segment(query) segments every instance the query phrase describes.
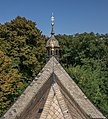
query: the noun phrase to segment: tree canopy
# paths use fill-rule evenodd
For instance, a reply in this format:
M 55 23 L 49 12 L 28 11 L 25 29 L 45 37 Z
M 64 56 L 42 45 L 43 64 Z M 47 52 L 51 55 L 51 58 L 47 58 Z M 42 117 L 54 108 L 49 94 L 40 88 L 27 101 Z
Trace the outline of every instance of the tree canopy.
M 107 118 L 108 116 L 108 34 L 102 35 L 104 34 L 95 34 L 92 32 L 90 33 L 86 33 L 71 35 L 57 35 L 56 37 L 59 41 L 61 48 L 61 62 L 62 64 L 75 82 L 77 83 L 82 90 L 87 96 L 100 110 Z
M 47 38 L 43 35 L 41 31 L 37 28 L 36 23 L 23 17 L 19 16 L 9 22 L 3 23 L 5 24 L 0 24 L 0 116 L 8 109 L 17 98 L 24 90 L 30 83 L 43 66 L 44 66 L 45 62 L 46 49 L 45 46 Z M 58 41 L 59 41 L 60 47 L 60 53 L 61 55 L 60 62 L 73 79 L 79 86 L 82 90 L 88 97 L 98 108 L 107 118 L 108 116 L 108 34 L 94 34 L 93 32 L 89 33 L 84 32 L 86 33 L 79 34 L 79 33 L 72 35 L 65 35 L 67 34 L 62 35 L 60 34 L 55 36 Z
M 26 18 L 18 16 L 18 17 L 11 21 L 4 24 L 0 24 L 0 114 L 6 110 L 15 100 L 22 92 L 25 88 L 32 80 L 34 76 L 38 73 L 43 66 L 45 62 L 45 44 L 46 38 L 42 33 L 36 26 L 36 23 L 26 19 Z

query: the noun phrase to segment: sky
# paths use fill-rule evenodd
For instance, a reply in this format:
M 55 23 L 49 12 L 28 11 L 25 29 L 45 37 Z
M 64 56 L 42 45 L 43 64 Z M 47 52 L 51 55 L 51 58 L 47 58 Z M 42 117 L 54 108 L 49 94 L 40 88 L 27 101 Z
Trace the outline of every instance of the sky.
M 2 24 L 16 18 L 17 16 L 21 16 L 33 21 L 34 22 L 36 22 L 37 26 L 42 32 L 45 35 L 50 36 L 51 28 L 51 20 L 52 12 L 53 12 L 55 19 L 55 25 L 54 27 L 56 36 L 58 34 L 67 34 L 69 35 L 77 33 L 90 32 L 98 33 L 103 34 L 108 33 L 108 0 L 0 0 L 0 23 L 2 23 Z

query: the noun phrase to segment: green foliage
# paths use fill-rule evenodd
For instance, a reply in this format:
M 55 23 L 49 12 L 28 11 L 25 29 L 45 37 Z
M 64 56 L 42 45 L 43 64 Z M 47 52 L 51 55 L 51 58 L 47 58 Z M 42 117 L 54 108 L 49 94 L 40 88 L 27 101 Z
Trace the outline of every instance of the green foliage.
M 108 34 L 103 35 L 95 34 L 91 32 L 92 33 L 75 34 L 74 36 L 72 35 L 58 35 L 55 37 L 59 40 L 61 48 L 61 62 L 62 64 L 75 82 L 77 83 L 82 90 L 87 96 L 94 104 L 94 105 L 98 107 L 103 114 L 107 117 L 108 117 Z
M 64 64 L 68 66 L 69 64 L 74 65 L 82 65 L 82 63 L 81 59 L 86 58 L 103 59 L 106 61 L 108 60 L 106 60 L 108 57 L 108 38 L 107 38 L 105 34 L 105 36 L 95 35 L 95 34 L 91 32 L 91 33 L 75 34 L 74 36 L 72 35 L 66 36 L 68 35 L 58 35 L 55 37 L 59 40 L 61 48 L 61 60 Z
M 83 66 L 78 65 L 74 67 L 70 66 L 67 70 L 70 75 L 77 83 L 83 91 L 94 104 L 105 114 L 108 114 L 108 79 L 107 81 L 108 77 L 108 69 L 105 69 L 103 70 L 102 62 L 97 60 L 98 61 L 91 59 L 85 59 L 86 62 L 82 65 Z
M 23 90 L 25 87 L 23 81 L 21 77 L 21 74 L 18 73 L 18 70 L 11 67 L 12 62 L 10 58 L 7 56 L 1 51 L 0 52 L 0 113 L 1 113 L 10 105 L 12 101 L 15 101 L 15 99 L 18 95 L 19 96 L 18 90 L 20 90 L 18 89 Z
M 45 53 L 46 51 L 45 46 L 46 38 L 36 26 L 36 23 L 26 19 L 26 18 L 18 16 L 18 17 L 11 21 L 4 24 L 0 24 L 0 115 L 2 115 L 10 106 L 22 92 L 40 70 L 43 66 L 45 62 Z M 62 64 L 70 75 L 75 81 L 83 91 L 96 106 L 108 117 L 108 34 L 103 35 L 97 34 L 99 33 L 95 34 L 93 32 L 89 33 L 84 32 L 86 33 L 71 35 L 57 35 L 56 37 L 59 41 L 61 49 L 61 58 L 60 60 Z
M 18 17 L 11 21 L 4 24 L 0 24 L 0 88 L 0 115 L 9 107 L 22 92 L 25 88 L 32 80 L 34 77 L 40 70 L 43 66 L 45 61 L 45 43 L 46 39 L 44 35 L 42 35 L 41 31 L 38 29 L 37 28 L 35 23 L 30 20 L 25 19 L 27 18 L 19 17 L 18 15 Z

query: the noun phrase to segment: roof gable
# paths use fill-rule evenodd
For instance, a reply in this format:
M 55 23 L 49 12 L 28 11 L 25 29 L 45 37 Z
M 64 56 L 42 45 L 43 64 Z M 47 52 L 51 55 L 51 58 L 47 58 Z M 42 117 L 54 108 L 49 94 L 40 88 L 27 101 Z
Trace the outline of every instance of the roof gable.
M 77 85 L 66 72 L 57 60 L 53 57 L 52 57 L 41 71 L 33 81 L 27 88 L 24 92 L 13 105 L 1 119 L 47 119 L 72 119 L 85 119 L 89 118 L 94 119 L 106 119 L 102 114 L 101 112 L 96 109 L 96 108 L 89 100 L 84 94 L 81 90 Z

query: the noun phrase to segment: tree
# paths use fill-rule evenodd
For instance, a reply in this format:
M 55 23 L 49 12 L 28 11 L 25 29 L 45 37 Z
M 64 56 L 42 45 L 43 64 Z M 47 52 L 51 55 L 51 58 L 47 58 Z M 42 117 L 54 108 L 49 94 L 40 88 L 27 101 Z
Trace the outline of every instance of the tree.
M 18 17 L 11 21 L 4 24 L 0 24 L 0 56 L 1 54 L 0 63 L 0 87 L 1 87 L 0 92 L 0 115 L 11 105 L 22 92 L 26 87 L 26 86 L 30 84 L 30 83 L 43 66 L 45 62 L 45 46 L 46 38 L 42 33 L 36 26 L 36 23 L 26 19 L 26 18 L 18 16 Z
M 0 52 L 0 115 L 8 108 L 13 101 L 15 101 L 16 97 L 18 97 L 21 92 L 19 92 L 25 88 L 24 82 L 23 84 L 23 78 L 22 80 L 21 75 L 18 71 L 18 70 L 13 68 L 12 65 L 12 60 L 1 51 Z
M 75 82 L 76 82 L 83 91 L 95 105 L 96 106 L 108 117 L 108 75 L 108 36 L 107 34 L 103 35 L 97 34 L 95 35 L 93 32 L 89 33 L 88 33 L 84 32 L 86 33 L 71 35 L 60 35 L 60 34 L 56 36 L 60 43 L 62 55 L 60 60 L 62 64 Z

